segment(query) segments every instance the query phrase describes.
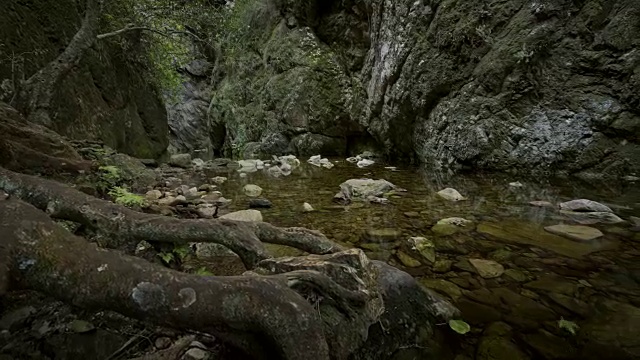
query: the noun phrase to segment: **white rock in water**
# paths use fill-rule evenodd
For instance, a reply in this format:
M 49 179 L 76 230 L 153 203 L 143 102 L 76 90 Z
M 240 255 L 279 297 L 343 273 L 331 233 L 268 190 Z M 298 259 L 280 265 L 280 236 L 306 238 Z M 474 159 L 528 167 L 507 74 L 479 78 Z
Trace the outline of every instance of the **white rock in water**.
M 360 160 L 356 157 L 350 157 L 345 160 L 348 162 L 352 163 L 356 163 Z
M 226 177 L 218 176 L 210 179 L 212 183 L 219 184 L 221 184 L 228 180 L 227 179 Z
M 459 201 L 466 200 L 466 198 L 461 195 L 458 191 L 452 188 L 445 188 L 437 193 L 439 196 L 447 200 L 454 201 Z
M 219 217 L 219 219 L 233 220 L 235 221 L 258 222 L 262 222 L 263 218 L 261 212 L 253 209 L 243 210 L 230 213 Z
M 291 168 L 295 168 L 299 166 L 300 166 L 300 160 L 295 157 L 297 156 L 291 155 L 287 155 L 276 158 L 283 164 L 288 164 Z
M 304 212 L 313 212 L 314 210 L 314 209 L 309 203 L 305 202 L 304 204 L 303 202 L 303 208 Z
M 240 173 L 239 176 L 242 178 L 246 178 L 247 176 L 247 174 L 243 172 L 244 173 Z
M 515 187 L 523 187 L 523 184 L 519 182 L 512 182 L 508 184 L 510 185 L 508 186 Z
M 262 188 L 256 185 L 252 184 L 248 184 L 244 186 L 243 190 L 246 195 L 250 197 L 257 197 L 261 195 L 263 190 Z
M 358 160 L 357 165 L 360 169 L 361 168 L 367 167 L 373 165 L 375 162 L 371 160 L 367 159 L 363 159 L 359 161 Z

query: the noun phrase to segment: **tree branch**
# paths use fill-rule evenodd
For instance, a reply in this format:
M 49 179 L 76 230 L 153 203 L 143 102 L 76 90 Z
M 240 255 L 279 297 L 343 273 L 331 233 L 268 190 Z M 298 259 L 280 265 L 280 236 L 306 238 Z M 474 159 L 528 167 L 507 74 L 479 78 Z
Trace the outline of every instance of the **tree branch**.
M 127 26 L 127 27 L 111 32 L 97 35 L 96 38 L 99 40 L 105 39 L 111 37 L 118 36 L 128 32 L 135 31 L 146 31 L 158 34 L 165 37 L 169 37 L 174 34 L 180 34 L 187 35 L 201 42 L 205 42 L 206 41 L 195 34 L 189 31 L 171 30 L 167 31 L 163 31 L 155 29 L 149 27 L 137 26 Z

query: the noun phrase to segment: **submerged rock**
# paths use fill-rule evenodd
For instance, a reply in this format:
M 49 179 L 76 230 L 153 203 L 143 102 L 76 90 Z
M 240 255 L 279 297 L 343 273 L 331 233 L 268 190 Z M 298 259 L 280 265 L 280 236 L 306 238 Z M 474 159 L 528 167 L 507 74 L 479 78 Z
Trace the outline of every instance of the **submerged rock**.
M 439 220 L 431 229 L 435 233 L 441 236 L 445 236 L 454 234 L 460 231 L 469 231 L 473 229 L 467 226 L 473 223 L 472 221 L 457 217 L 452 217 Z
M 599 230 L 594 228 L 589 227 L 580 225 L 568 225 L 560 224 L 558 225 L 548 226 L 543 229 L 553 234 L 560 235 L 573 240 L 582 241 L 590 241 L 602 237 L 603 233 Z
M 272 207 L 272 203 L 268 200 L 263 198 L 254 198 L 249 200 L 249 207 L 252 208 L 270 208 Z
M 503 266 L 495 261 L 482 259 L 469 259 L 469 263 L 473 266 L 480 276 L 487 279 L 498 277 L 502 275 L 505 271 Z
M 570 240 L 558 235 L 547 232 L 538 225 L 523 221 L 511 220 L 498 223 L 483 223 L 479 224 L 476 230 L 482 234 L 490 236 L 495 239 L 507 243 L 513 243 L 531 245 L 552 251 L 565 256 L 575 258 L 579 258 L 583 256 L 598 251 L 617 249 L 618 243 L 612 240 L 601 240 L 595 243 L 587 243 Z
M 433 242 L 423 237 L 412 237 L 408 240 L 412 247 L 417 251 L 427 260 L 431 263 L 434 263 L 436 260 L 436 255 L 435 246 Z
M 328 159 L 320 157 L 322 156 L 320 155 L 316 155 L 310 157 L 307 162 L 312 165 L 319 167 L 323 167 L 329 169 L 333 168 L 334 164 L 329 161 Z
M 456 189 L 450 188 L 446 188 L 436 193 L 442 198 L 451 201 L 459 201 L 466 200 L 466 198 L 461 195 Z
M 262 188 L 256 185 L 252 184 L 248 184 L 243 187 L 243 191 L 247 196 L 252 197 L 257 197 L 261 195 L 263 190 Z
M 597 202 L 591 200 L 585 199 L 579 199 L 561 203 L 559 206 L 561 210 L 565 210 L 583 212 L 605 212 L 614 213 L 609 207 Z
M 363 240 L 371 242 L 392 242 L 397 240 L 402 236 L 402 231 L 398 229 L 390 228 L 382 228 L 380 229 L 367 229 L 363 236 Z
M 365 200 L 371 202 L 384 201 L 375 199 L 376 198 L 383 198 L 384 195 L 392 191 L 401 191 L 403 190 L 388 181 L 381 179 L 376 180 L 370 179 L 350 179 L 340 185 L 341 191 L 334 196 L 334 200 L 347 203 L 353 200 Z
M 546 201 L 532 201 L 528 203 L 532 206 L 539 207 L 545 207 L 552 208 L 556 207 L 550 202 Z
M 421 266 L 422 265 L 420 262 L 401 250 L 398 250 L 396 254 L 396 255 L 400 261 L 404 266 L 412 268 Z

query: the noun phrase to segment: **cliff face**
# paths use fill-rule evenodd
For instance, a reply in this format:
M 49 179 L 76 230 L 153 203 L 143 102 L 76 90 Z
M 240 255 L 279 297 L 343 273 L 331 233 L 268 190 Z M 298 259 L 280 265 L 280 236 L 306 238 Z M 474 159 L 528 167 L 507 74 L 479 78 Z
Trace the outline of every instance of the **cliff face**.
M 246 25 L 237 43 L 247 44 L 240 53 L 229 47 L 223 49 L 228 65 L 213 90 L 213 100 L 207 125 L 219 130 L 210 132 L 220 151 L 240 148 L 239 154 L 326 151 L 326 155 L 348 153 L 364 147 L 373 147 L 396 159 L 412 160 L 431 166 L 454 164 L 498 170 L 522 169 L 585 175 L 627 175 L 640 170 L 640 49 L 640 3 L 633 0 L 535 1 L 507 0 L 491 3 L 448 0 L 418 1 L 369 0 L 298 2 L 285 0 L 259 1 L 235 1 L 236 22 Z
M 78 67 L 63 80 L 55 95 L 51 115 L 53 122 L 53 130 L 72 139 L 90 139 L 101 140 L 111 147 L 137 157 L 154 158 L 162 154 L 168 145 L 168 129 L 165 109 L 157 90 L 148 79 L 147 65 L 138 52 L 139 46 L 132 37 L 126 37 L 131 47 L 126 50 L 113 42 L 101 41 L 86 53 Z M 7 0 L 0 15 L 0 83 L 4 82 L 5 88 L 14 77 L 27 78 L 48 62 L 56 58 L 79 28 L 84 6 L 73 0 L 60 0 L 53 7 L 49 1 L 39 0 L 28 1 Z M 9 101 L 10 95 L 0 100 Z

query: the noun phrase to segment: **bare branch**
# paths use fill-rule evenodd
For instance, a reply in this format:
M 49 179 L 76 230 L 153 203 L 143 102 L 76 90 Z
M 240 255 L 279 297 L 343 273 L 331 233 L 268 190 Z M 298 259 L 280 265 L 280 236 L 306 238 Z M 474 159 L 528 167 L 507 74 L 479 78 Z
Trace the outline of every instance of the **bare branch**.
M 146 31 L 150 32 L 166 37 L 170 37 L 171 35 L 178 34 L 187 35 L 201 42 L 206 42 L 204 40 L 192 32 L 188 31 L 172 30 L 163 31 L 156 29 L 148 27 L 138 26 L 127 26 L 127 27 L 111 32 L 97 35 L 96 39 L 100 40 L 105 39 L 111 37 L 117 36 L 133 31 Z

